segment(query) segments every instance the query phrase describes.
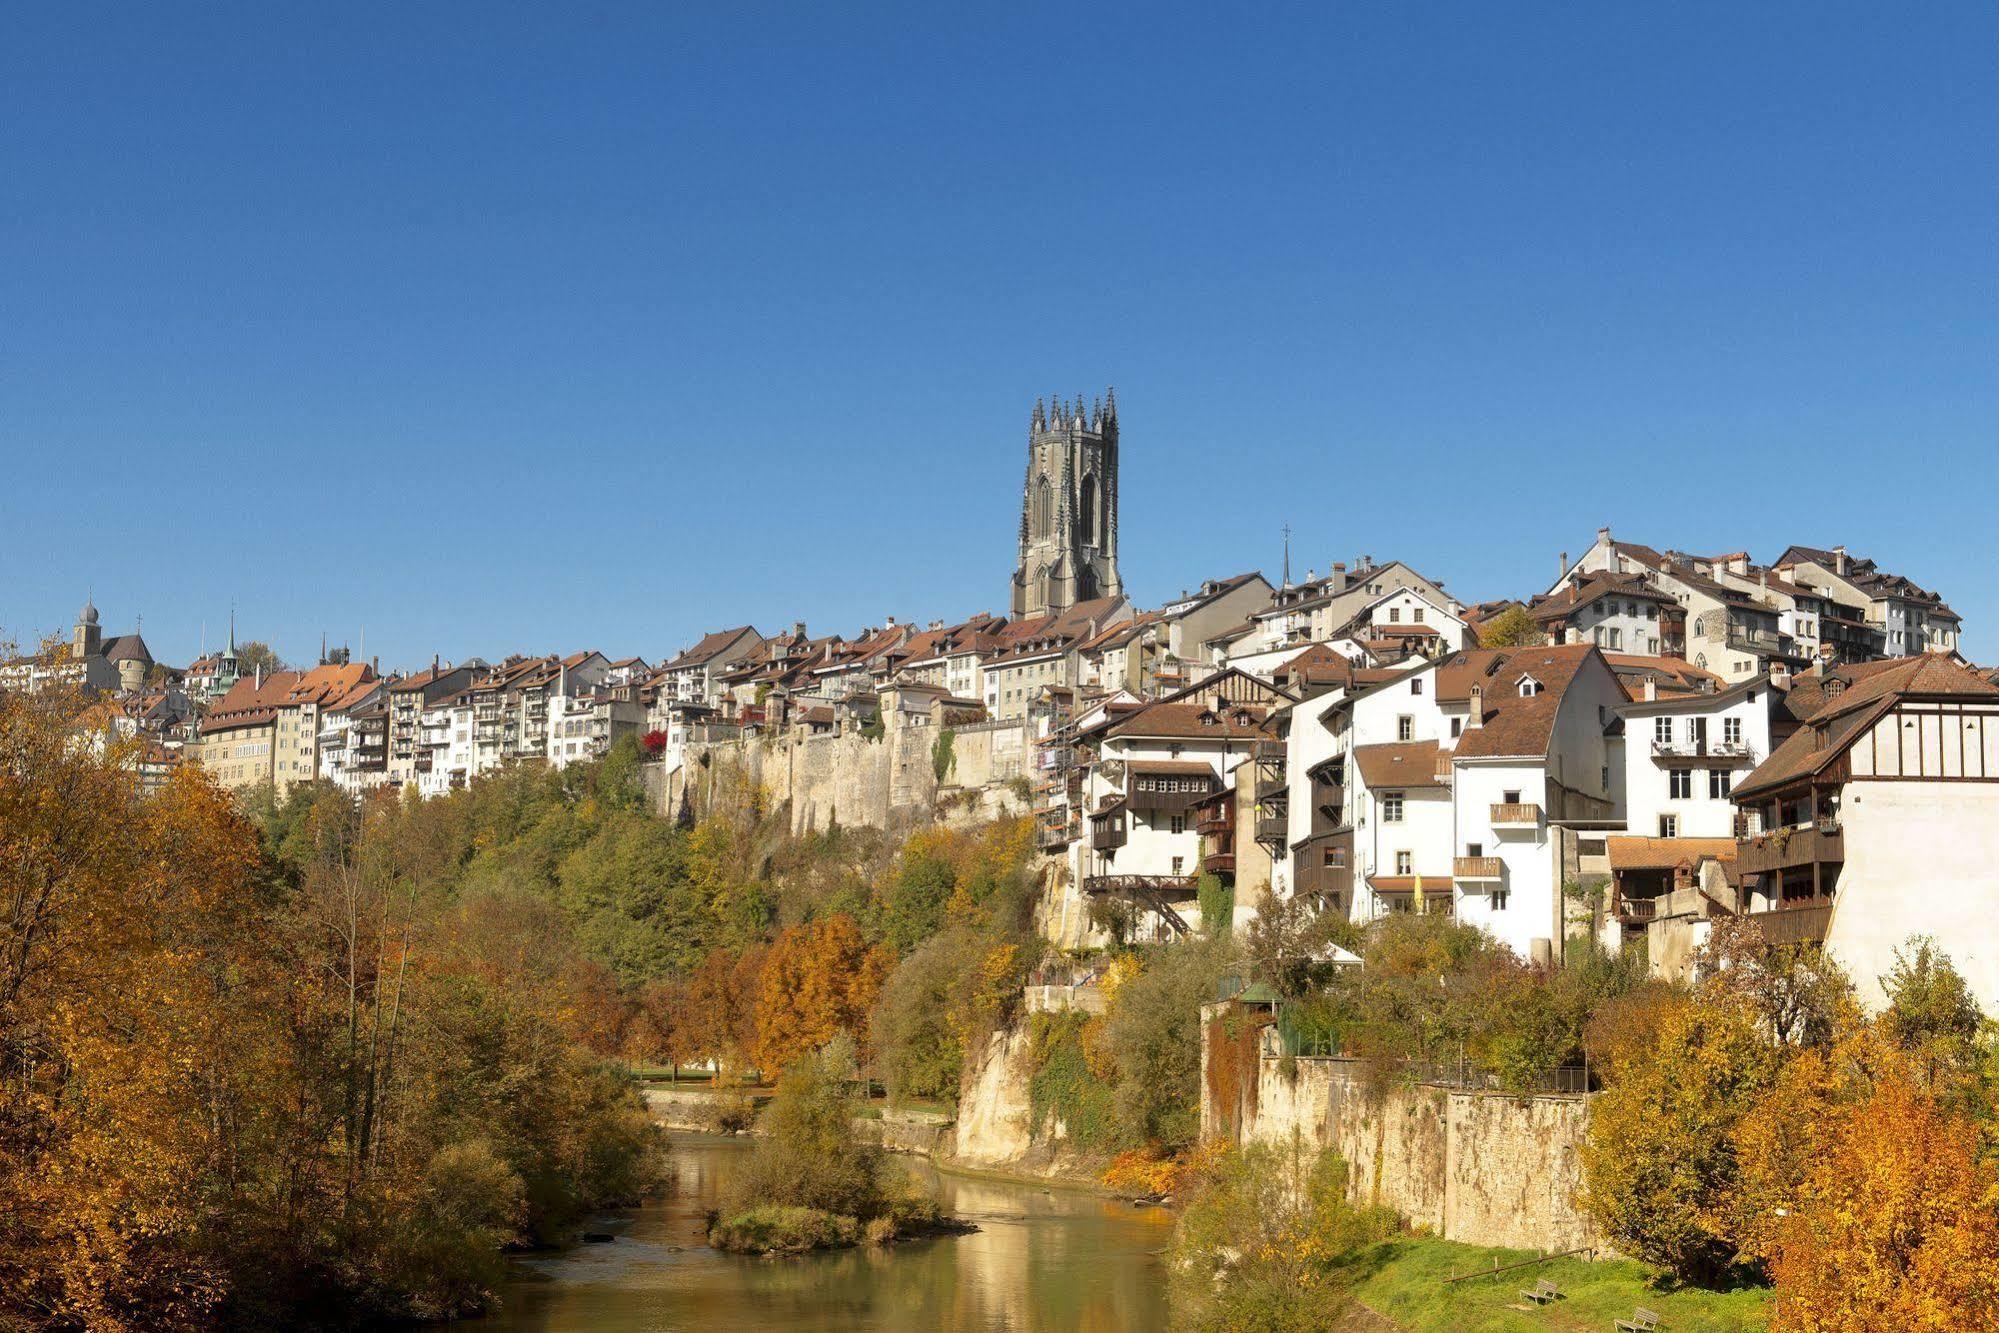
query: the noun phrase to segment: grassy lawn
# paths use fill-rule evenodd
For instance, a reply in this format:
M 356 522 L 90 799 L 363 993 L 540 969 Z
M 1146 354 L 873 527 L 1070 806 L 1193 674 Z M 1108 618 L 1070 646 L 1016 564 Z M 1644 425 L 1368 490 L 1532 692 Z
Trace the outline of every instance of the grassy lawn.
M 1616 1318 L 1629 1319 L 1640 1304 L 1660 1314 L 1662 1333 L 1763 1329 L 1770 1295 L 1766 1288 L 1720 1292 L 1653 1284 L 1653 1270 L 1631 1261 L 1589 1262 L 1581 1258 L 1563 1259 L 1445 1286 L 1444 1278 L 1478 1269 L 1534 1258 L 1534 1252 L 1483 1248 L 1412 1236 L 1384 1245 L 1378 1264 L 1352 1291 L 1360 1301 L 1399 1325 L 1414 1330 L 1610 1330 Z M 1545 1277 L 1565 1294 L 1545 1308 L 1535 1309 L 1518 1294 Z

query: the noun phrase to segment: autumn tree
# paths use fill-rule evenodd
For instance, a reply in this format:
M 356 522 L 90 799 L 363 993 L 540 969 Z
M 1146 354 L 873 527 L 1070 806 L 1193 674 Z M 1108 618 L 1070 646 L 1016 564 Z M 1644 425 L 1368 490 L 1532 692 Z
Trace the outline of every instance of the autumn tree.
M 1899 1328 L 1969 1329 L 1999 1327 L 1999 1166 L 1981 1155 L 1977 1126 L 1944 1108 L 1909 1077 L 1887 1077 L 1849 1113 L 1828 1121 L 1805 1179 L 1777 1235 L 1771 1265 L 1779 1290 L 1772 1328 L 1808 1330 Z
M 228 1290 L 226 1267 L 200 1243 L 215 1205 L 210 1164 L 227 1155 L 226 1129 L 254 1111 L 254 1077 L 266 1051 L 260 1004 L 271 976 L 265 958 L 247 945 L 245 922 L 256 909 L 257 839 L 219 791 L 187 772 L 153 800 L 140 799 L 115 747 L 103 756 L 70 742 L 62 701 L 0 695 L 0 1064 L 8 1073 L 0 1085 L 0 1324 L 112 1327 L 140 1319 L 162 1328 L 203 1326 Z
M 758 992 L 753 1059 L 766 1076 L 775 1076 L 804 1054 L 817 1050 L 842 1031 L 860 1039 L 866 1035 L 866 1020 L 894 959 L 890 952 L 869 946 L 851 917 L 838 913 L 825 919 L 781 931 L 771 946 L 763 965 Z

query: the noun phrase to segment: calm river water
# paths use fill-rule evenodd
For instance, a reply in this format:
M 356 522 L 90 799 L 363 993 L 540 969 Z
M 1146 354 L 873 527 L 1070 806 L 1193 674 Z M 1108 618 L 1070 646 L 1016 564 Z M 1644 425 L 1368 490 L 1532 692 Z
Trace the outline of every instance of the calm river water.
M 460 1327 L 475 1330 L 593 1331 L 698 1329 L 707 1333 L 775 1329 L 850 1330 L 1014 1330 L 1057 1333 L 1166 1327 L 1165 1276 L 1159 1254 L 1171 1237 L 1172 1216 L 1077 1192 L 959 1177 L 910 1159 L 908 1168 L 936 1190 L 946 1210 L 979 1226 L 978 1233 L 909 1243 L 882 1250 L 860 1249 L 776 1260 L 742 1258 L 713 1252 L 703 1242 L 703 1217 L 748 1145 L 740 1140 L 675 1135 L 671 1145 L 671 1187 L 660 1199 L 605 1227 L 617 1240 L 523 1261 L 524 1277 L 505 1286 L 502 1312 Z

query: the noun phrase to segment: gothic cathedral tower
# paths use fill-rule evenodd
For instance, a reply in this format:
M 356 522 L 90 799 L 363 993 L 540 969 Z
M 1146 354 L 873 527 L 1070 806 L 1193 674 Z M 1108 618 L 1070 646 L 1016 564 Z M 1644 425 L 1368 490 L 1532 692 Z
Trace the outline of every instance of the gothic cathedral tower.
M 1050 408 L 1037 401 L 1032 415 L 1019 536 L 1019 561 L 1013 583 L 1012 610 L 1017 617 L 1064 611 L 1079 602 L 1123 594 L 1117 561 L 1118 475 L 1118 429 L 1114 392 L 1105 399 L 1086 410 L 1081 398 L 1066 406 L 1058 397 Z

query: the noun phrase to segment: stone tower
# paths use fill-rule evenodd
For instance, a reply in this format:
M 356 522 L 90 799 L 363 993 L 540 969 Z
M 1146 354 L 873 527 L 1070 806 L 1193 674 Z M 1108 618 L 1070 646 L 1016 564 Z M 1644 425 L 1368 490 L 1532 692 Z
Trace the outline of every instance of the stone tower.
M 72 642 L 73 659 L 80 660 L 99 655 L 102 647 L 102 638 L 98 612 L 94 605 L 94 598 L 87 597 L 86 602 L 73 629 Z
M 1011 605 L 1016 617 L 1063 611 L 1079 602 L 1123 593 L 1117 562 L 1118 484 L 1118 428 L 1114 392 L 1104 398 L 1086 409 L 1080 395 L 1072 405 L 1056 399 L 1051 407 L 1037 401 L 1032 413 L 1019 534 L 1019 561 L 1014 578 Z

